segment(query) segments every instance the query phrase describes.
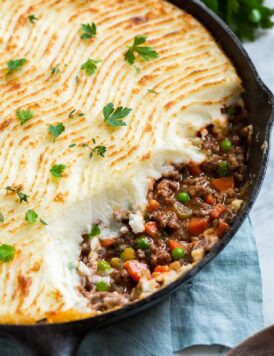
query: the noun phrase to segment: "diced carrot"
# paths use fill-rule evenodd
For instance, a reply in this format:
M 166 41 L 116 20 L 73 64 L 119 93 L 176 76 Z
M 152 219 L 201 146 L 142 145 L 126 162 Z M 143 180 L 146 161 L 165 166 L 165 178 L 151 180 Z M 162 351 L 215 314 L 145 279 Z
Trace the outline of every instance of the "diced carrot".
M 192 235 L 199 235 L 203 233 L 209 226 L 209 219 L 207 218 L 201 218 L 195 217 L 193 218 L 192 218 L 188 226 L 188 232 Z
M 213 205 L 215 204 L 215 200 L 213 196 L 214 195 L 208 194 L 205 198 L 205 202 L 209 205 Z
M 151 237 L 154 238 L 158 236 L 158 231 L 157 224 L 155 222 L 151 221 L 146 223 L 145 224 L 145 233 Z
M 176 248 L 181 248 L 183 247 L 181 243 L 176 240 L 169 239 L 168 241 L 168 245 L 169 245 L 171 251 Z
M 220 219 L 219 222 L 219 224 L 216 229 L 216 233 L 220 238 L 223 234 L 224 236 L 224 233 L 228 231 L 229 227 L 229 225 L 222 219 Z
M 214 219 L 218 219 L 227 209 L 225 205 L 221 204 L 217 204 L 211 212 L 211 214 L 210 212 L 212 218 Z
M 116 243 L 116 240 L 114 239 L 103 239 L 105 240 L 101 240 L 101 245 L 104 247 L 109 247 Z
M 155 267 L 154 272 L 164 273 L 165 272 L 169 272 L 169 266 L 165 265 L 163 266 L 159 265 Z
M 211 182 L 213 187 L 217 189 L 218 191 L 222 192 L 226 192 L 230 189 L 234 189 L 235 185 L 234 178 L 233 176 L 228 176 L 230 177 L 226 177 L 213 179 L 212 180 Z
M 191 173 L 193 174 L 191 175 L 197 176 L 201 174 L 202 172 L 202 171 L 199 165 L 196 163 L 192 161 L 189 164 Z
M 132 261 L 127 261 L 124 263 L 124 267 L 125 267 L 127 271 L 130 276 L 134 281 L 139 282 L 139 281 L 141 277 L 142 271 L 148 269 L 147 265 L 138 261 L 134 260 L 130 260 Z
M 152 200 L 149 200 L 148 204 L 147 209 L 148 212 L 152 212 L 158 209 L 160 205 L 158 201 L 154 199 L 150 199 Z

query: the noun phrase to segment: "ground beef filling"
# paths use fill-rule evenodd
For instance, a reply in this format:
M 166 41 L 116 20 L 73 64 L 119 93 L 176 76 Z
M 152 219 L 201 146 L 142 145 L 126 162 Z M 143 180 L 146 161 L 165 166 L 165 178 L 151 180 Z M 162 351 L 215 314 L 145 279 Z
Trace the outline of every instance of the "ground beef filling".
M 83 277 L 81 291 L 90 301 L 92 308 L 98 310 L 106 310 L 126 304 L 138 297 L 134 290 L 140 278 L 144 275 L 151 278 L 171 270 L 179 270 L 181 266 L 200 261 L 203 257 L 229 229 L 234 220 L 244 198 L 244 178 L 246 170 L 247 154 L 247 148 L 250 137 L 250 129 L 246 123 L 246 112 L 241 106 L 223 109 L 228 117 L 228 126 L 226 130 L 222 130 L 212 125 L 200 131 L 198 135 L 201 139 L 202 148 L 206 154 L 207 158 L 200 166 L 192 162 L 186 165 L 175 166 L 173 172 L 157 181 L 148 193 L 148 205 L 144 216 L 145 220 L 145 231 L 141 234 L 134 234 L 130 228 L 128 214 L 116 214 L 118 219 L 123 223 L 120 238 L 97 241 L 100 245 L 95 256 L 92 250 L 89 234 L 84 236 L 80 260 L 81 265 L 80 272 Z M 96 274 L 98 278 L 92 281 L 90 276 Z

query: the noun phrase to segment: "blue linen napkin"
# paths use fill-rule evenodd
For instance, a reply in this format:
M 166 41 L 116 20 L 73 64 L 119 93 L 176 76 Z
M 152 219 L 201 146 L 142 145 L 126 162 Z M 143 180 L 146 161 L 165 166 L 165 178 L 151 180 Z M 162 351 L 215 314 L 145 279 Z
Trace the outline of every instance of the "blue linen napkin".
M 230 347 L 234 346 L 263 327 L 262 296 L 261 278 L 255 239 L 250 221 L 248 218 L 238 233 L 221 254 L 217 257 L 195 277 L 162 303 L 132 318 L 109 327 L 90 333 L 80 346 L 77 356 L 101 355 L 106 356 L 168 356 L 187 347 L 195 345 L 211 345 L 216 344 Z M 23 355 L 16 346 L 6 339 L 0 339 L 0 354 L 7 356 L 19 356 Z

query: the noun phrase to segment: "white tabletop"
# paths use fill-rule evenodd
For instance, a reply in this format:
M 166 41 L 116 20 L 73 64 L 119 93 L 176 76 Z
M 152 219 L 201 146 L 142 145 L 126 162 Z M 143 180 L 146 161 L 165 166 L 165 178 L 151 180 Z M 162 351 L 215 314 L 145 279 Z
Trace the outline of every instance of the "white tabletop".
M 274 131 L 272 134 L 272 146 L 267 174 L 262 188 L 258 198 L 251 212 L 251 219 L 255 231 L 257 244 L 259 253 L 260 263 L 262 273 L 263 291 L 263 297 L 265 321 L 266 325 L 274 324 L 274 234 Z M 269 88 L 274 92 L 274 29 L 261 35 L 257 42 L 244 44 L 255 65 L 260 75 Z M 194 347 L 177 354 L 183 356 L 206 356 L 225 355 L 225 350 L 221 347 Z M 274 0 L 266 1 L 270 6 L 274 6 Z

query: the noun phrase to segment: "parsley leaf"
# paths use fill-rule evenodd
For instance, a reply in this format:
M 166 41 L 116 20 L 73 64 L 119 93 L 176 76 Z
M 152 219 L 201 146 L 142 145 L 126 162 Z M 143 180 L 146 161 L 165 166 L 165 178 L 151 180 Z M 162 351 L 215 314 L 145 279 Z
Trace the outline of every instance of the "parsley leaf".
M 77 109 L 74 109 L 69 113 L 68 118 L 72 119 L 76 117 L 83 117 L 85 114 L 81 112 L 76 110 Z
M 81 36 L 81 39 L 89 39 L 95 36 L 97 32 L 97 29 L 95 23 L 91 23 L 93 24 L 81 24 L 81 31 L 83 32 Z
M 101 231 L 98 225 L 94 224 L 93 223 L 92 228 L 89 234 L 89 239 L 91 239 L 96 236 L 100 235 Z
M 21 59 L 10 60 L 7 64 L 8 70 L 7 74 L 10 74 L 15 71 L 20 69 L 26 62 L 26 59 L 25 58 L 21 58 Z
M 140 45 L 145 43 L 147 39 L 147 36 L 137 36 L 134 38 L 134 42 L 132 46 L 128 47 L 128 51 L 125 54 L 125 60 L 131 65 L 135 64 L 136 57 L 135 53 L 139 54 L 140 57 L 145 61 L 150 61 L 150 60 L 158 58 L 159 56 L 158 52 L 152 47 L 150 46 L 140 46 Z
M 33 224 L 35 223 L 38 217 L 38 215 L 35 211 L 30 209 L 31 210 L 28 210 L 26 214 L 25 219 L 28 223 Z
M 65 165 L 61 164 L 56 164 L 51 167 L 50 172 L 51 173 L 53 177 L 57 177 L 58 178 L 62 177 L 62 175 L 66 167 Z
M 76 146 L 77 145 L 73 143 L 71 144 L 67 147 L 72 148 Z
M 90 76 L 95 73 L 95 72 L 97 69 L 97 64 L 101 61 L 99 60 L 88 59 L 85 63 L 82 64 L 80 69 L 85 71 L 88 76 Z
M 15 254 L 15 250 L 14 246 L 9 245 L 5 244 L 1 244 L 3 245 L 0 245 L 0 261 L 4 262 L 8 262 L 14 259 Z
M 59 66 L 60 68 L 60 64 L 58 64 L 52 68 L 51 69 L 51 74 L 55 75 L 53 74 L 59 74 L 61 72 Z
M 44 221 L 44 220 L 40 218 L 41 219 L 39 219 L 41 224 L 46 225 L 48 224 Z
M 127 125 L 122 119 L 126 117 L 132 110 L 132 109 L 125 107 L 125 108 L 121 106 L 115 109 L 113 103 L 108 103 L 103 109 L 104 118 L 107 124 L 113 127 L 125 126 Z
M 107 148 L 104 146 L 96 146 L 93 150 L 93 152 L 97 154 L 98 156 L 105 157 L 105 152 L 106 154 Z
M 56 139 L 56 138 L 62 134 L 65 130 L 65 125 L 64 127 L 63 123 L 58 123 L 58 124 L 54 126 L 55 125 L 50 125 L 49 127 L 49 131 L 52 135 L 54 139 L 54 143 Z
M 105 154 L 107 150 L 108 149 L 104 146 L 99 145 L 92 148 L 87 144 L 82 144 L 82 147 L 87 147 L 90 151 L 90 158 L 92 158 L 94 153 L 95 154 L 96 154 L 101 157 L 105 157 Z M 92 140 L 95 145 L 96 143 L 96 142 L 94 138 Z
M 5 189 L 8 191 L 13 192 L 17 194 L 20 200 L 20 205 L 24 200 L 24 202 L 28 202 L 28 200 L 29 196 L 23 193 L 21 188 L 13 188 L 9 186 L 8 185 Z
M 18 120 L 19 120 L 21 125 L 22 125 L 28 121 L 28 120 L 32 119 L 34 115 L 33 111 L 29 110 L 17 110 L 16 112 L 16 116 Z
M 274 22 L 272 21 L 272 17 L 274 13 L 274 9 L 264 6 L 264 0 L 254 0 L 250 1 L 246 0 L 203 0 L 204 3 L 209 7 L 216 13 L 223 18 L 226 23 L 231 27 L 241 40 L 248 40 L 252 41 L 255 40 L 257 30 L 261 28 L 266 29 L 272 28 L 274 26 Z
M 157 94 L 157 92 L 153 89 L 147 89 L 147 91 L 151 94 Z
M 4 217 L 2 213 L 0 211 L 0 222 L 3 223 L 4 221 Z
M 28 16 L 28 19 L 33 25 L 35 21 L 39 19 L 33 14 Z

